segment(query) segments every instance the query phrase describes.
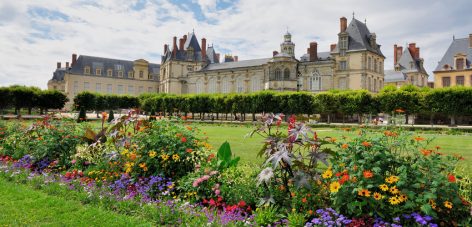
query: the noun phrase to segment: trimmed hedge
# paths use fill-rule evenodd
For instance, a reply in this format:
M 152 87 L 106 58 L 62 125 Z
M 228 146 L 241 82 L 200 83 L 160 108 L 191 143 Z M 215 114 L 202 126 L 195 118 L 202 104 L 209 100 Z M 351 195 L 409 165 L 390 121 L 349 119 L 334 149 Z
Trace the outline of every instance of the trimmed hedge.
M 10 108 L 14 108 L 15 114 L 19 113 L 21 109 L 26 108 L 30 115 L 33 108 L 39 108 L 41 113 L 41 114 L 49 109 L 62 109 L 68 100 L 67 96 L 63 93 L 59 91 L 55 90 L 42 90 L 36 87 L 30 87 L 15 85 L 8 87 L 0 87 L 0 112 L 2 112 L 6 109 Z

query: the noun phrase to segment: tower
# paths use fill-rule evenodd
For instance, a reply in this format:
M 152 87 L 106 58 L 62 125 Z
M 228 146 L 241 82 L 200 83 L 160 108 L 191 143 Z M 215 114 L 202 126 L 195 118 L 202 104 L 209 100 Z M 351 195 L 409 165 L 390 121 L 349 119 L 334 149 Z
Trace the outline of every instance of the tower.
M 295 57 L 295 53 L 294 52 L 295 48 L 295 44 L 291 41 L 291 35 L 287 30 L 287 32 L 284 36 L 284 42 L 280 44 L 281 48 L 281 53 L 286 54 L 292 57 Z

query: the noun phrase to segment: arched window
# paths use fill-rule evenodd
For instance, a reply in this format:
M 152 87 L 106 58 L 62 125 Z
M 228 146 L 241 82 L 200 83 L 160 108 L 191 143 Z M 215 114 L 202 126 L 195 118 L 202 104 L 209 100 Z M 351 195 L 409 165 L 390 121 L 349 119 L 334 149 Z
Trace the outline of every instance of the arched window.
M 316 71 L 312 73 L 312 76 L 310 80 L 310 90 L 315 91 L 320 91 L 322 86 L 322 80 L 321 76 L 318 71 Z
M 238 77 L 237 80 L 236 85 L 237 85 L 236 89 L 237 93 L 243 93 L 244 91 L 243 79 L 242 77 Z
M 290 77 L 290 71 L 287 67 L 284 71 L 284 80 L 288 80 Z
M 372 62 L 371 57 L 368 57 L 368 64 L 367 64 L 369 71 L 371 68 Z
M 216 93 L 217 91 L 217 80 L 214 76 L 213 78 L 210 78 L 208 84 L 208 93 Z
M 374 59 L 374 71 L 377 72 L 377 59 Z
M 372 91 L 372 78 L 370 77 L 368 77 L 368 90 L 371 91 Z
M 282 79 L 282 74 L 280 69 L 276 69 L 275 72 L 275 80 L 277 81 L 281 81 Z
M 261 82 L 260 77 L 253 76 L 251 79 L 252 91 L 253 92 L 261 90 Z
M 222 86 L 221 86 L 222 88 L 221 89 L 222 93 L 230 93 L 230 82 L 228 77 L 224 77 L 221 82 Z
M 377 79 L 374 78 L 374 84 L 373 87 L 374 85 L 373 90 L 375 92 L 379 91 L 377 89 Z
M 203 93 L 204 90 L 203 85 L 204 87 L 203 80 L 199 79 L 198 79 L 196 82 L 196 93 L 199 94 Z

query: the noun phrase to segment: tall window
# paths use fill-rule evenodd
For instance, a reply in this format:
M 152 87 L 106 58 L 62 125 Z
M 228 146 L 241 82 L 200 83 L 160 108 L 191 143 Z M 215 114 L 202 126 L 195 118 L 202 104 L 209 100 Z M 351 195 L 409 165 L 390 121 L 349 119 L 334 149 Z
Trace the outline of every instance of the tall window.
M 376 92 L 377 92 L 377 80 L 378 79 L 374 78 L 373 83 L 373 91 Z
M 101 83 L 96 83 L 96 90 L 95 88 L 96 92 L 101 92 Z
M 464 84 L 464 76 L 456 76 L 456 85 L 461 86 L 465 85 Z
M 128 85 L 128 94 L 134 94 L 134 86 L 132 85 Z
M 372 61 L 371 57 L 368 57 L 368 62 L 367 66 L 368 64 L 368 69 L 371 70 Z
M 213 77 L 209 79 L 208 84 L 208 93 L 216 93 L 217 91 L 217 79 L 214 77 Z
M 347 62 L 345 61 L 340 61 L 339 64 L 339 70 L 347 70 Z
M 322 80 L 321 75 L 317 72 L 313 72 L 312 75 L 310 82 L 310 90 L 315 91 L 320 91 L 322 87 Z
M 344 77 L 340 78 L 339 79 L 339 89 L 344 90 L 348 89 L 347 88 L 347 79 Z
M 90 67 L 88 66 L 87 65 L 84 69 L 84 74 L 90 74 Z
M 242 93 L 244 92 L 244 88 L 243 79 L 242 77 L 238 77 L 237 79 L 237 83 L 236 83 L 237 85 L 236 90 L 238 93 Z
M 288 80 L 290 77 L 290 71 L 287 67 L 284 71 L 284 80 Z
M 102 69 L 98 68 L 97 67 L 95 75 L 96 74 L 97 75 L 101 75 L 102 73 L 101 74 L 101 70 Z
M 200 79 L 199 78 L 196 82 L 196 93 L 199 94 L 203 93 L 204 89 L 203 87 L 204 85 L 202 80 Z
M 144 72 L 143 71 L 139 71 L 139 78 L 143 78 L 144 76 Z
M 254 76 L 251 79 L 251 87 L 252 87 L 251 91 L 253 92 L 261 90 L 261 82 L 260 77 Z
M 124 92 L 124 90 L 123 85 L 118 85 L 117 88 L 117 93 L 119 94 L 123 94 Z
M 450 78 L 451 77 L 443 77 L 442 80 L 442 86 L 445 87 L 450 87 L 450 81 L 451 83 Z
M 374 71 L 377 72 L 378 72 L 377 63 L 377 59 L 374 59 Z
M 371 91 L 372 91 L 372 78 L 370 77 L 368 77 L 368 90 Z
M 87 91 L 90 89 L 90 83 L 88 82 L 84 82 L 84 90 Z
M 109 69 L 107 71 L 107 76 L 111 77 L 112 75 L 112 71 L 113 70 Z
M 107 84 L 107 93 L 110 94 L 113 92 L 112 89 L 112 84 Z
M 221 90 L 222 93 L 230 93 L 230 82 L 228 77 L 224 77 L 221 82 L 222 85 Z
M 462 58 L 457 58 L 456 61 L 456 69 L 459 70 L 463 70 L 464 68 L 464 59 Z
M 281 81 L 282 79 L 282 73 L 280 69 L 276 69 L 275 72 L 275 80 L 277 81 Z
M 76 95 L 78 92 L 78 81 L 74 81 L 74 85 L 73 90 L 74 95 Z

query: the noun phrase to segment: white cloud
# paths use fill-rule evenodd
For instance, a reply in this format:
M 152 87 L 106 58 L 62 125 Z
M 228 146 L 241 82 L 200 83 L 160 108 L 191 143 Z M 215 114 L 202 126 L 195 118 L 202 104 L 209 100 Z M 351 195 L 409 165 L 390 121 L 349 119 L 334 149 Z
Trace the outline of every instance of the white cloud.
M 44 0 L 40 1 L 31 0 L 12 3 L 6 0 L 0 0 L 0 85 L 21 84 L 34 85 L 44 88 L 51 77 L 57 61 L 70 61 L 71 53 L 132 60 L 142 58 L 158 63 L 165 43 L 171 44 L 173 35 L 180 37 L 194 28 L 198 38 L 206 37 L 209 43 L 213 43 L 217 49 L 225 49 L 243 59 L 270 57 L 273 50 L 278 50 L 287 26 L 292 34 L 296 47 L 296 55 L 300 56 L 305 52 L 309 42 L 318 41 L 319 51 L 328 51 L 330 43 L 336 43 L 339 30 L 339 17 L 345 16 L 350 20 L 354 10 L 356 18 L 363 21 L 366 17 L 369 29 L 377 34 L 377 38 L 387 59 L 385 65 L 386 70 L 392 68 L 393 43 L 403 45 L 408 42 L 416 42 L 421 49 L 421 54 L 425 59 L 425 65 L 430 74 L 451 42 L 453 33 L 458 37 L 465 37 L 472 32 L 472 20 L 467 10 L 471 8 L 472 2 L 465 0 L 458 0 L 452 4 L 442 1 L 370 1 L 366 0 L 356 1 L 289 0 L 285 1 L 265 0 L 242 0 L 235 2 L 224 0 L 188 0 L 189 3 L 198 4 L 199 9 L 192 8 L 189 4 L 177 4 L 167 0 L 151 0 L 144 2 L 122 0 L 90 1 L 79 0 L 69 1 Z M 44 8 L 52 12 L 59 12 L 67 16 L 67 21 L 52 17 L 30 16 L 27 11 L 36 7 Z M 133 9 L 138 3 L 143 5 L 137 10 Z M 218 7 L 223 3 L 227 7 Z M 34 33 L 44 34 L 39 36 Z

